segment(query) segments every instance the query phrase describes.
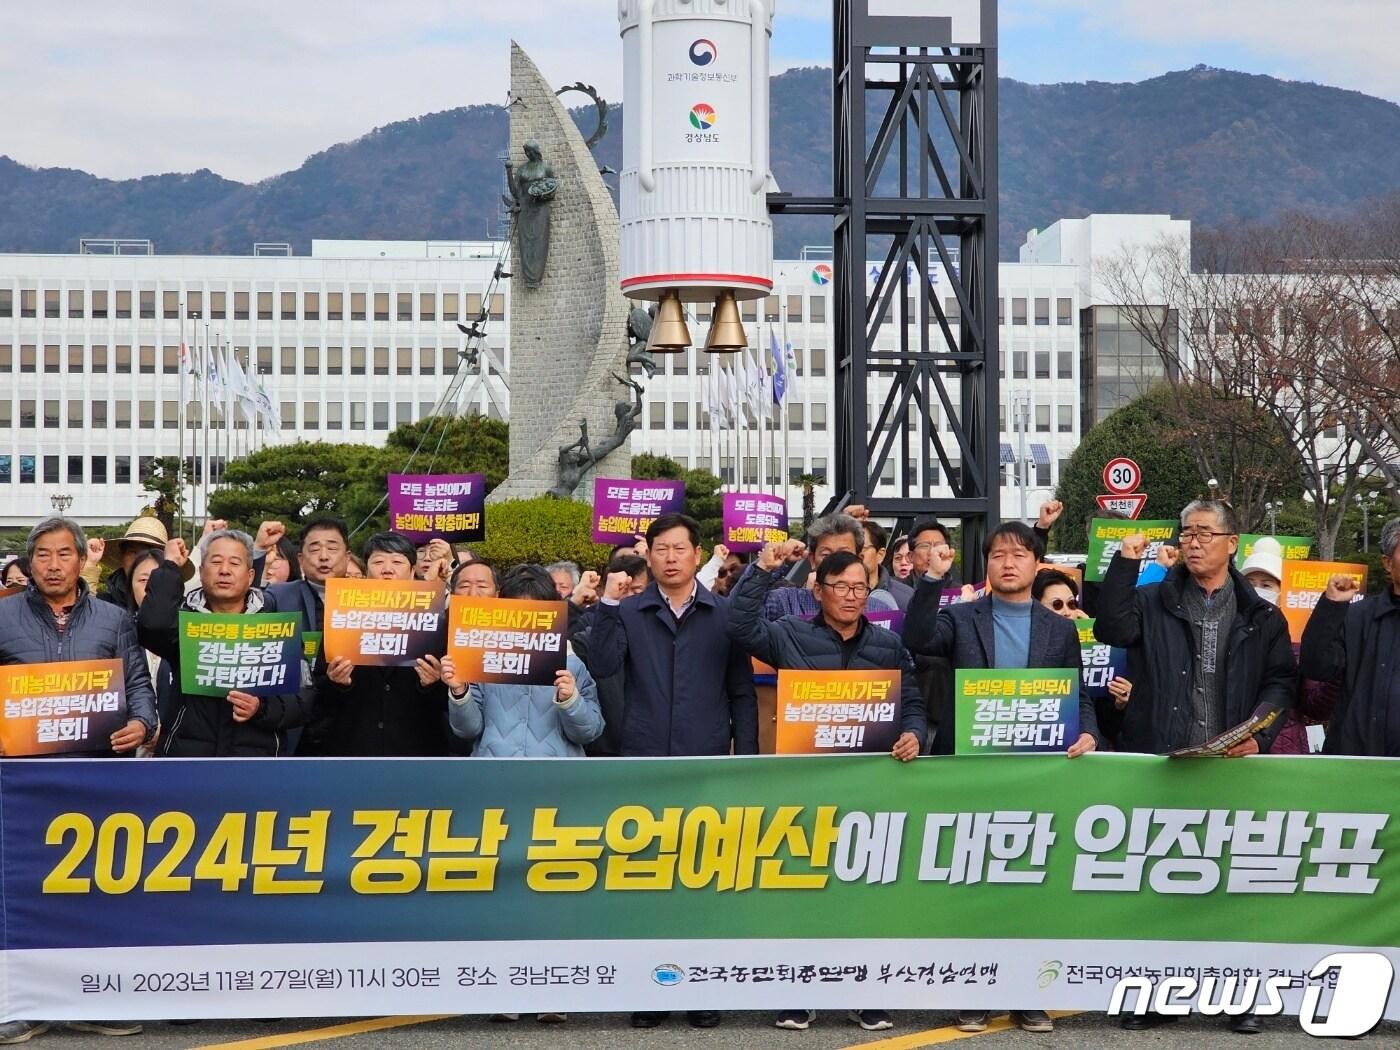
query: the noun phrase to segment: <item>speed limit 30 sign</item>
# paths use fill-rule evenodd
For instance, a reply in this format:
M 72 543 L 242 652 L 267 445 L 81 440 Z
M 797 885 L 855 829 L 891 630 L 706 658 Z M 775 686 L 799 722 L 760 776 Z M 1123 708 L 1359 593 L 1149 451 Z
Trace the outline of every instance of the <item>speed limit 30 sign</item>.
M 1137 463 L 1127 457 L 1117 457 L 1108 462 L 1103 472 L 1103 482 L 1109 492 L 1116 495 L 1125 495 L 1135 492 L 1141 484 L 1143 474 Z

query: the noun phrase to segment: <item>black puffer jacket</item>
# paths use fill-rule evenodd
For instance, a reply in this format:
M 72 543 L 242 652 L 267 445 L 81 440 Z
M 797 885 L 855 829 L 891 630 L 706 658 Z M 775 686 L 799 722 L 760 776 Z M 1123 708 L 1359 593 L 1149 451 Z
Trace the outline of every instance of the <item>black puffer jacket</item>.
M 28 664 L 82 660 L 119 659 L 123 661 L 128 719 L 140 719 L 150 732 L 157 725 L 156 702 L 145 654 L 138 642 L 129 614 L 110 604 L 95 599 L 85 581 L 79 580 L 78 599 L 69 615 L 65 632 L 60 633 L 49 605 L 31 584 L 25 594 L 0 601 L 0 664 Z M 111 755 L 110 748 L 92 752 Z
M 254 718 L 242 723 L 234 721 L 232 705 L 224 698 L 180 693 L 180 661 L 178 619 L 180 610 L 199 611 L 198 591 L 186 599 L 179 567 L 167 560 L 150 574 L 146 597 L 136 617 L 140 644 L 169 663 L 179 703 L 171 724 L 164 726 L 160 753 L 173 757 L 250 757 L 273 756 L 285 753 L 285 731 L 309 721 L 313 689 L 307 681 L 299 694 L 262 697 L 262 705 Z M 250 604 L 259 606 L 251 611 L 276 612 L 276 606 L 258 591 L 250 591 Z
M 751 655 L 779 669 L 834 670 L 901 670 L 901 731 L 916 734 L 922 751 L 927 735 L 927 719 L 923 696 L 918 686 L 913 660 L 898 635 L 863 619 L 848 659 L 841 636 L 818 616 L 813 622 L 789 615 L 770 622 L 764 617 L 764 601 L 775 579 L 767 572 L 748 572 L 730 596 L 727 629 L 730 639 Z
M 1324 753 L 1341 755 L 1400 757 L 1396 742 L 1400 742 L 1400 680 L 1400 596 L 1391 590 L 1351 604 L 1320 598 L 1302 636 L 1299 667 L 1304 678 L 1343 684 L 1343 693 L 1328 728 Z
M 1190 696 L 1192 673 L 1196 656 L 1189 620 L 1182 606 L 1182 589 L 1189 584 L 1185 564 L 1174 566 L 1161 583 L 1137 587 L 1139 560 L 1126 558 L 1116 553 L 1101 585 L 1094 635 L 1099 641 L 1127 649 L 1128 665 L 1125 677 L 1134 684 L 1132 696 L 1124 711 L 1118 750 L 1162 754 L 1188 744 L 1192 706 Z M 1268 750 L 1297 694 L 1298 677 L 1286 621 L 1279 609 L 1260 599 L 1243 576 L 1233 566 L 1229 569 L 1236 596 L 1236 614 L 1230 629 L 1226 661 L 1225 728 L 1245 722 L 1259 704 L 1268 704 L 1281 712 L 1271 727 L 1256 737 L 1262 751 Z

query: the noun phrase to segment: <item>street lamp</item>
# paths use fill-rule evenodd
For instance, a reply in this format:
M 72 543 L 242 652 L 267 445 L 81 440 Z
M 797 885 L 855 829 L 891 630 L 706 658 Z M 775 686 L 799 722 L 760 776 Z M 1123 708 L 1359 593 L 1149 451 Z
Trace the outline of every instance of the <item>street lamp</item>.
M 58 515 L 64 515 L 72 505 L 74 501 L 72 496 L 67 494 L 55 494 L 50 497 L 51 504 Z
M 1354 500 L 1361 509 L 1363 517 L 1363 551 L 1369 554 L 1369 509 L 1372 500 L 1376 497 L 1377 493 L 1373 490 L 1363 498 L 1363 493 L 1354 493 Z
M 1271 535 L 1276 535 L 1277 530 L 1276 525 L 1276 514 L 1281 505 L 1273 501 L 1269 501 L 1264 505 L 1269 517 Z

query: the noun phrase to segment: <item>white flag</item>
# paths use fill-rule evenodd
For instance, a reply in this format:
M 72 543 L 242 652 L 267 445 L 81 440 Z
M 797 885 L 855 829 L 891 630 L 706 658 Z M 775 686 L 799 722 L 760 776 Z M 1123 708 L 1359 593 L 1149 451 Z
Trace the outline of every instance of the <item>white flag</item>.
M 235 352 L 229 346 L 228 353 L 230 395 L 237 400 L 249 425 L 256 426 L 258 405 L 254 391 L 238 360 Z
M 747 365 L 747 382 L 744 394 L 746 404 L 756 421 L 761 424 L 769 404 L 767 393 L 767 375 L 761 359 L 761 354 L 754 354 L 755 359 L 750 358 L 751 350 L 747 348 L 742 353 Z

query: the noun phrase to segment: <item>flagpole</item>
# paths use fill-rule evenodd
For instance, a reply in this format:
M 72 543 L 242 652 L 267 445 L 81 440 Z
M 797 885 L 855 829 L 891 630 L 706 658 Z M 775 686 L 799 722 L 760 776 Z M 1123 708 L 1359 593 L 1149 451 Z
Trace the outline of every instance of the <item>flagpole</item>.
M 782 345 L 784 381 L 783 400 L 776 405 L 779 415 L 782 440 L 782 454 L 781 465 L 785 512 L 789 506 L 790 488 L 790 459 L 789 454 L 787 401 L 795 385 L 794 371 L 790 367 L 791 356 L 789 350 L 787 323 L 787 306 L 786 299 L 780 304 L 781 310 L 783 340 Z
M 201 419 L 203 434 L 203 457 L 200 481 L 202 493 L 201 507 L 202 511 L 201 518 L 207 520 L 209 487 L 211 410 L 210 385 L 212 363 L 210 357 L 208 323 L 205 328 L 203 383 L 203 406 Z
M 181 341 L 180 348 L 178 385 L 180 401 L 177 412 L 178 441 L 177 446 L 178 466 L 177 471 L 179 504 L 178 508 L 179 512 L 176 523 L 176 536 L 182 536 L 185 524 L 185 459 L 184 454 L 186 419 L 186 356 L 189 351 L 185 340 L 186 312 L 185 300 L 181 300 L 179 304 Z

